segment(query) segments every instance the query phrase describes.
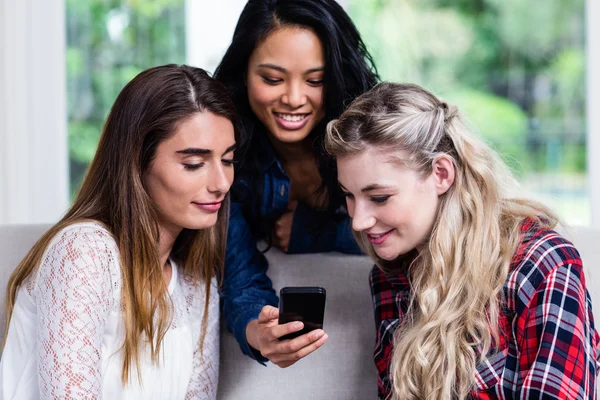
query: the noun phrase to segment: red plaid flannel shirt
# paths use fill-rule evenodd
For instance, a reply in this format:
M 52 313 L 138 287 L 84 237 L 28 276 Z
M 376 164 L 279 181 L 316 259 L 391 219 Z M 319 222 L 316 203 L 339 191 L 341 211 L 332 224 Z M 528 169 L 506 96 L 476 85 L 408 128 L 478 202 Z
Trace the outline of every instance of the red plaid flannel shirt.
M 579 254 L 573 245 L 554 231 L 542 229 L 530 219 L 522 224 L 522 241 L 511 263 L 511 270 L 504 288 L 506 303 L 502 307 L 499 324 L 501 334 L 498 346 L 491 352 L 486 361 L 477 367 L 475 379 L 476 384 L 471 393 L 472 399 L 596 399 L 596 377 L 600 362 L 600 337 L 595 330 L 590 297 L 586 287 L 582 264 Z M 408 307 L 410 292 L 410 285 L 405 273 L 387 274 L 374 266 L 370 276 L 377 332 L 377 339 L 374 357 L 379 376 L 378 381 L 379 399 L 387 399 L 390 394 L 389 364 L 391 359 L 393 335 Z

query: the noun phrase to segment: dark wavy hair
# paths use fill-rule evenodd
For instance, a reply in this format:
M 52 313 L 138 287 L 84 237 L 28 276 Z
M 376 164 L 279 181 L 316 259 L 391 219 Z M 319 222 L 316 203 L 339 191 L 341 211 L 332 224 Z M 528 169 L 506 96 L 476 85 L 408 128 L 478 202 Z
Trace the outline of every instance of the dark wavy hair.
M 328 198 L 328 208 L 332 213 L 344 203 L 337 184 L 337 173 L 334 162 L 325 154 L 324 147 L 325 127 L 330 120 L 338 118 L 343 111 L 355 98 L 375 85 L 379 78 L 373 60 L 349 16 L 335 0 L 249 0 L 241 13 L 230 45 L 215 72 L 214 77 L 225 85 L 231 94 L 241 118 L 242 136 L 238 154 L 244 156 L 238 167 L 237 176 L 246 176 L 258 193 L 262 193 L 261 173 L 258 159 L 259 135 L 266 133 L 264 127 L 250 108 L 245 81 L 249 59 L 253 51 L 274 31 L 283 27 L 297 27 L 310 29 L 317 35 L 323 45 L 325 62 L 324 83 L 324 93 L 325 115 L 322 121 L 315 126 L 309 137 L 312 141 L 322 181 L 321 190 L 327 190 Z M 259 235 L 269 239 L 273 221 L 264 221 L 263 226 L 254 226 Z M 232 190 L 232 197 L 236 199 L 235 184 Z M 255 207 L 260 203 L 256 199 Z

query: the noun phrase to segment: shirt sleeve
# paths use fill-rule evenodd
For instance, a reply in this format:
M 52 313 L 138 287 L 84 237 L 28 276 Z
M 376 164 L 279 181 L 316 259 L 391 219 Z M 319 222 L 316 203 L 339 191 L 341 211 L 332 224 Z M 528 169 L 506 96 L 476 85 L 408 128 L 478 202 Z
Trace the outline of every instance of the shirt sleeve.
M 403 276 L 393 277 L 386 276 L 377 266 L 373 266 L 370 275 L 370 282 L 375 321 L 375 325 L 377 334 L 374 352 L 374 358 L 375 364 L 378 374 L 378 399 L 384 399 L 388 398 L 391 392 L 392 386 L 390 378 L 390 366 L 393 350 L 394 334 L 404 316 L 405 310 L 399 306 L 399 302 L 405 304 L 408 298 L 408 282 Z
M 299 202 L 295 210 L 292 225 L 292 229 L 288 251 L 289 254 L 298 253 L 313 253 L 335 251 L 351 254 L 362 254 L 362 251 L 356 242 L 351 229 L 351 218 L 347 215 L 334 216 L 328 211 L 314 209 L 303 203 Z
M 101 355 L 103 333 L 112 301 L 112 283 L 109 269 L 110 257 L 106 245 L 94 230 L 70 229 L 61 234 L 60 238 L 51 245 L 41 263 L 35 283 L 34 292 L 38 315 L 37 326 L 38 345 L 37 353 L 40 399 L 69 398 L 91 398 L 100 399 L 102 395 Z
M 218 290 L 216 279 L 212 279 L 208 313 L 207 331 L 204 338 L 203 347 L 200 347 L 200 336 L 195 346 L 192 371 L 185 399 L 190 400 L 195 399 L 212 400 L 216 399 L 218 385 L 219 371 L 219 355 L 220 350 L 219 341 L 219 299 Z
M 262 363 L 268 361 L 259 352 L 248 344 L 245 332 L 248 323 L 258 318 L 259 313 L 265 305 L 278 306 L 278 299 L 267 274 L 268 263 L 264 255 L 258 250 L 256 241 L 251 233 L 248 223 L 243 214 L 241 203 L 232 201 L 231 206 L 223 284 L 221 290 L 221 295 L 223 302 L 223 309 L 228 329 L 233 333 L 243 353 Z
M 521 312 L 517 327 L 517 338 L 519 349 L 519 380 L 522 384 L 519 390 L 519 398 L 578 399 L 595 399 L 597 362 L 596 354 L 598 343 L 593 321 L 590 296 L 586 289 L 582 266 L 577 256 L 573 263 L 560 264 L 553 269 L 536 289 L 527 307 Z

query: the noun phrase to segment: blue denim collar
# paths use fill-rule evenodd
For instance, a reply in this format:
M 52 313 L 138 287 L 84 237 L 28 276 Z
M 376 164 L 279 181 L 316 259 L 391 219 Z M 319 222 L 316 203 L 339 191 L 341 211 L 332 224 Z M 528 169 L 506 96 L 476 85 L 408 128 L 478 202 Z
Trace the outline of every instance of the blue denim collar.
M 257 134 L 257 140 L 259 152 L 258 157 L 261 167 L 263 174 L 274 166 L 285 176 L 287 176 L 276 154 L 274 149 L 267 136 L 267 132 L 261 132 Z

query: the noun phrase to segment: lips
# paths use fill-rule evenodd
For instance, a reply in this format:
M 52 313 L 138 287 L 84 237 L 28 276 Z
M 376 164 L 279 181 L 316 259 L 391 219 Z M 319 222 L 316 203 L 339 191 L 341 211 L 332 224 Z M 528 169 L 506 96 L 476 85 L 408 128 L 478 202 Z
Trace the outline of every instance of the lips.
M 301 113 L 294 114 L 273 112 L 273 114 L 277 123 L 282 129 L 289 130 L 297 130 L 302 128 L 306 125 L 310 118 L 311 113 Z
M 198 203 L 194 202 L 191 204 L 193 204 L 200 209 L 204 211 L 211 212 L 215 212 L 219 210 L 222 204 L 222 200 L 218 202 L 206 203 Z
M 393 231 L 393 229 L 390 230 L 390 231 L 378 233 L 366 233 L 369 242 L 375 245 L 379 245 L 384 243 L 386 239 L 390 236 Z

